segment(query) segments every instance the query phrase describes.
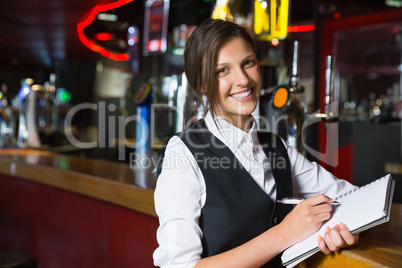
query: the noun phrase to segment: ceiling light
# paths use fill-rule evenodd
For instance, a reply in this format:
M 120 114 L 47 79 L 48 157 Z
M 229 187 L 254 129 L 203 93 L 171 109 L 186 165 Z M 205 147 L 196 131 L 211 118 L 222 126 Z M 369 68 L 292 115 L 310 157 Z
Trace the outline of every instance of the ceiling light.
M 392 7 L 402 7 L 402 0 L 385 0 L 385 4 Z
M 44 91 L 44 86 L 43 85 L 35 84 L 33 85 L 32 85 L 31 89 L 34 91 Z
M 274 38 L 274 40 L 273 38 L 271 42 L 272 46 L 278 46 L 279 44 L 279 40 L 276 38 Z
M 116 21 L 118 20 L 118 16 L 114 14 L 103 13 L 99 13 L 97 16 L 98 21 L 99 20 L 106 21 Z

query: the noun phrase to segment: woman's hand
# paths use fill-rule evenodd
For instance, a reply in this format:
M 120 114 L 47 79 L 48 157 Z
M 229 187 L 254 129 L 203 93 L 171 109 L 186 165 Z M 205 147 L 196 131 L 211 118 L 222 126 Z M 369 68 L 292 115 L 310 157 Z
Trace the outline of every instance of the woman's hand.
M 328 226 L 325 233 L 324 238 L 318 235 L 318 245 L 320 250 L 325 254 L 329 254 L 330 252 L 339 250 L 341 248 L 350 246 L 357 243 L 360 234 L 353 235 L 346 226 L 342 222 L 338 225 L 335 225 L 332 229 Z
M 320 194 L 302 201 L 286 216 L 280 225 L 283 227 L 286 232 L 283 232 L 286 237 L 287 244 L 290 246 L 304 239 L 318 231 L 322 225 L 324 221 L 328 220 L 331 216 L 332 208 L 330 204 L 334 200 L 322 194 Z

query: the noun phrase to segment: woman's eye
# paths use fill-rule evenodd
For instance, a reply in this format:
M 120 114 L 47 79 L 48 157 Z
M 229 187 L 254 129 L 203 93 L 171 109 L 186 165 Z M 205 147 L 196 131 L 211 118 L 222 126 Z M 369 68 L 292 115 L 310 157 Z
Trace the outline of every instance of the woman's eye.
M 254 66 L 256 61 L 251 59 L 252 60 L 248 60 L 244 62 L 244 66 Z
M 227 70 L 227 68 L 221 68 L 217 70 L 217 74 L 222 74 L 226 72 Z

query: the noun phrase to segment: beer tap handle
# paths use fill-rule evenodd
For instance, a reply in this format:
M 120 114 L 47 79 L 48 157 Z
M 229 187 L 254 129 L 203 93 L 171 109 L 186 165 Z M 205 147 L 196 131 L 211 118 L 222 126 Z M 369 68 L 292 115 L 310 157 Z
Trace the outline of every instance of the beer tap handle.
M 299 81 L 299 43 L 298 41 L 294 41 L 293 52 L 293 58 L 291 71 L 290 86 L 290 90 L 291 92 L 302 93 L 304 90 L 304 88 L 300 86 Z
M 331 123 L 338 122 L 338 115 L 334 115 L 329 109 L 330 105 L 330 103 L 332 100 L 331 94 L 332 84 L 332 65 L 333 61 L 332 60 L 332 56 L 327 56 L 325 60 L 325 113 L 321 114 L 319 113 L 314 116 L 321 118 L 321 120 L 327 123 Z
M 325 62 L 325 80 L 326 84 L 325 93 L 326 93 L 325 100 L 325 105 L 328 105 L 330 102 L 331 96 L 332 78 L 331 80 L 332 72 L 332 58 L 331 56 L 327 56 Z

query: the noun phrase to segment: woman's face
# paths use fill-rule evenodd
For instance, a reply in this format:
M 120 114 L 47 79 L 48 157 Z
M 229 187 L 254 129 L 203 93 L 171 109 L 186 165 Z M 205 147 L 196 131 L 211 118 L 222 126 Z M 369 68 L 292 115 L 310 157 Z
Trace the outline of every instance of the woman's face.
M 257 59 L 253 49 L 249 43 L 238 37 L 234 37 L 222 45 L 217 54 L 217 59 L 215 69 L 215 73 L 218 87 L 216 91 L 217 97 L 217 102 L 218 114 L 227 120 L 230 119 L 233 123 L 242 120 L 248 120 L 250 115 L 255 110 L 260 95 L 261 81 L 260 71 Z

